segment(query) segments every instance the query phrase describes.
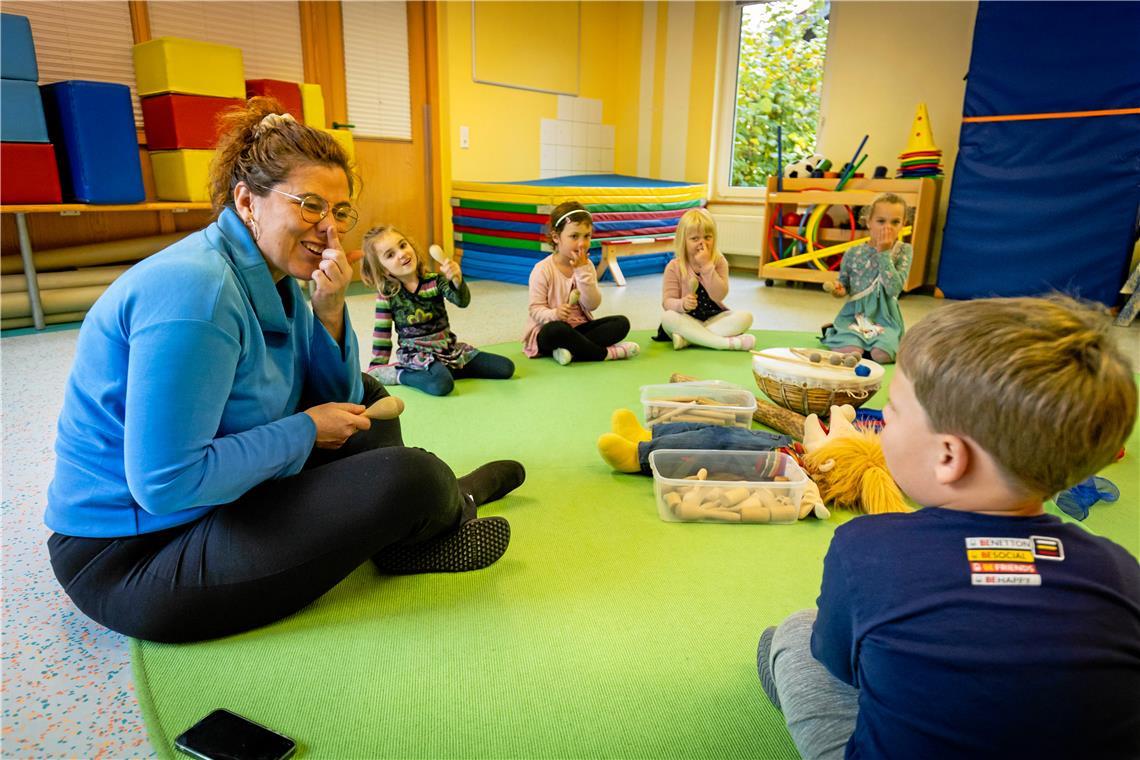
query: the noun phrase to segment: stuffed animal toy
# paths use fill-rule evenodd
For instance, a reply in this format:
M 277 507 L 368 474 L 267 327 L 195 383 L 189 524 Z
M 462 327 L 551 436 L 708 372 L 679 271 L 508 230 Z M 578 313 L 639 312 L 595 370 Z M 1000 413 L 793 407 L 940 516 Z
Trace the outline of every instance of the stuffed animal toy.
M 858 429 L 854 426 L 855 410 L 849 405 L 831 407 L 830 429 L 825 433 L 817 415 L 811 414 L 806 419 L 803 443 L 805 454 L 803 461 L 809 475 L 819 487 L 819 493 L 824 503 L 869 514 L 912 511 L 887 469 L 878 433 L 872 430 Z
M 653 437 L 651 432 L 640 425 L 635 414 L 628 409 L 616 409 L 611 418 L 611 432 L 605 433 L 598 439 L 597 445 L 600 456 L 617 472 L 635 473 L 642 472 L 637 444 L 650 441 Z M 818 488 L 810 478 L 800 502 L 798 518 L 803 519 L 812 514 L 819 519 L 828 519 L 830 515 Z M 789 452 L 790 456 L 796 457 L 795 452 Z

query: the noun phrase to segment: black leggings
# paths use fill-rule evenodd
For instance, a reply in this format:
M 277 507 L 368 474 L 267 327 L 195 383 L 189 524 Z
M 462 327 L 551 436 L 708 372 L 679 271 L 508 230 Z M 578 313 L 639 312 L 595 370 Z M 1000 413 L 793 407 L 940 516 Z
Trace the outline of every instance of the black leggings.
M 372 427 L 351 437 L 339 450 L 315 449 L 301 472 L 291 477 L 268 481 L 189 524 L 141 536 L 105 539 L 53 535 L 47 540 L 53 570 L 67 594 L 86 615 L 110 629 L 137 638 L 163 642 L 186 642 L 220 637 L 260 627 L 298 611 L 328 591 L 362 563 L 393 545 L 423 542 L 456 526 L 462 515 L 461 501 L 454 472 L 442 461 L 424 450 L 404 447 L 398 420 L 372 422 Z M 366 406 L 389 394 L 374 378 L 364 375 Z
M 537 335 L 537 345 L 540 356 L 549 355 L 557 348 L 564 348 L 569 350 L 575 361 L 603 361 L 607 354 L 606 348 L 619 342 L 628 335 L 630 328 L 629 320 L 620 314 L 589 321 L 574 327 L 563 321 L 553 321 L 542 326 Z

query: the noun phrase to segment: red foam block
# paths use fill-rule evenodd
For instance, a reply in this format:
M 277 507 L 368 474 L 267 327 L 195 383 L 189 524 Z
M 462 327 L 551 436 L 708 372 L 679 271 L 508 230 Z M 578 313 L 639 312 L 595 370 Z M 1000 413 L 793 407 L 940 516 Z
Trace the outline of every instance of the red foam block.
M 217 117 L 224 109 L 242 105 L 244 101 L 239 98 L 226 98 L 170 93 L 142 98 L 141 102 L 147 146 L 151 150 L 198 149 L 213 149 L 217 143 Z
M 24 143 L 6 142 L 0 145 L 0 204 L 62 203 L 62 199 L 57 162 L 53 145 L 49 143 Z
M 278 100 L 286 113 L 290 114 L 299 122 L 304 122 L 303 102 L 299 83 L 270 79 L 252 79 L 246 81 L 246 97 L 267 96 Z

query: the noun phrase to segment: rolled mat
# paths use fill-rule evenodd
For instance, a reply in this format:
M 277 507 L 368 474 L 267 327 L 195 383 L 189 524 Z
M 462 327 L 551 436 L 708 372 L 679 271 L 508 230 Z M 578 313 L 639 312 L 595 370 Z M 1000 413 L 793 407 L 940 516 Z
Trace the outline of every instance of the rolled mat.
M 136 261 L 157 252 L 192 233 L 192 230 L 163 235 L 135 238 L 33 252 L 33 259 L 37 272 Z M 0 256 L 0 274 L 8 275 L 24 272 L 21 256 Z

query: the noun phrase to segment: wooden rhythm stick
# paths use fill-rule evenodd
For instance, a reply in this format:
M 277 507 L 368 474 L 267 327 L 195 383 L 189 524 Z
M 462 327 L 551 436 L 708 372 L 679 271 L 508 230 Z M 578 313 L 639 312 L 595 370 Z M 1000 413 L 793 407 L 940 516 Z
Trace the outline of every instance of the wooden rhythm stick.
M 850 372 L 854 372 L 854 366 L 847 366 L 840 364 L 835 364 L 820 362 L 812 362 L 806 358 L 799 359 L 790 357 L 784 357 L 766 353 L 762 351 L 752 350 L 751 354 L 770 360 L 780 361 L 799 366 L 820 367 Z M 790 349 L 794 352 L 798 349 Z
M 788 435 L 795 440 L 802 440 L 806 420 L 804 416 L 761 399 L 757 397 L 757 408 L 753 414 L 753 420 L 777 431 Z M 693 382 L 699 379 L 678 373 L 673 373 L 670 378 L 670 382 L 674 383 Z

